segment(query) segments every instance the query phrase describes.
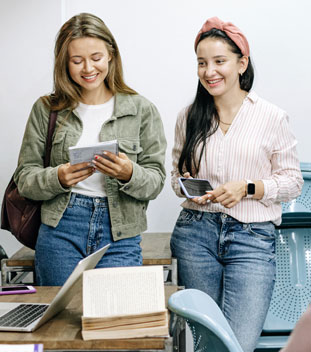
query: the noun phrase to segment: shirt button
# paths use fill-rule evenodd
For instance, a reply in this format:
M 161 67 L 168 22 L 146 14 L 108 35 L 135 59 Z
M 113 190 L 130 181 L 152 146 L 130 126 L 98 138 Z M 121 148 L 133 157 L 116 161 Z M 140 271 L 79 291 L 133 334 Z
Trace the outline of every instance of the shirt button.
M 96 198 L 95 201 L 97 203 L 101 202 L 100 201 L 100 200 Z

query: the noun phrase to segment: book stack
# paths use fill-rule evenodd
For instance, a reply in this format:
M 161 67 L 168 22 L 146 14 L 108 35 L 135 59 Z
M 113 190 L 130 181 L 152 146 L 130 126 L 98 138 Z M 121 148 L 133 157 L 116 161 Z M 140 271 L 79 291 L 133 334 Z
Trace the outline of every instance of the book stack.
M 82 336 L 84 340 L 99 339 L 115 339 L 160 336 L 168 336 L 168 315 L 165 306 L 165 298 L 164 289 L 163 270 L 162 266 L 144 266 L 140 267 L 127 267 L 95 269 L 83 272 L 83 305 L 82 328 Z

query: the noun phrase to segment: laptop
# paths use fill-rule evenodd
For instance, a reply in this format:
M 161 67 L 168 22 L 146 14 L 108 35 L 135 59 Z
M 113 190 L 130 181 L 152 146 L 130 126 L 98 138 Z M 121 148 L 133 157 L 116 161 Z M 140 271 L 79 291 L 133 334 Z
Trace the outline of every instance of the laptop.
M 110 245 L 110 243 L 87 257 L 81 260 L 80 261 L 50 304 L 34 303 L 22 303 L 0 302 L 0 331 L 31 332 L 39 328 L 43 324 L 49 320 L 66 307 L 76 293 L 75 286 L 79 280 L 83 272 L 83 271 L 95 268 L 95 267 Z

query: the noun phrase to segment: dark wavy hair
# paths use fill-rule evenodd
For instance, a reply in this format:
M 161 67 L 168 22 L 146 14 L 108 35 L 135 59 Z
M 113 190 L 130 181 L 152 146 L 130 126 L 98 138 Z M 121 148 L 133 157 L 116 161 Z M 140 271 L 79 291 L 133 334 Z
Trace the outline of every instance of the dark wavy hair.
M 204 151 L 207 138 L 214 134 L 218 128 L 219 124 L 219 116 L 214 101 L 214 99 L 203 86 L 199 79 L 196 95 L 194 101 L 190 106 L 187 112 L 186 131 L 186 138 L 180 157 L 178 164 L 179 173 L 182 174 L 187 171 L 194 177 L 198 174 L 202 157 Z M 228 44 L 232 52 L 240 58 L 243 56 L 238 46 L 221 30 L 213 28 L 209 31 L 202 34 L 198 42 L 206 38 L 216 38 Z M 249 57 L 248 67 L 241 77 L 239 75 L 240 88 L 245 91 L 249 92 L 252 87 L 254 79 L 254 68 Z M 195 157 L 198 147 L 202 142 L 202 147 L 200 152 L 199 161 Z

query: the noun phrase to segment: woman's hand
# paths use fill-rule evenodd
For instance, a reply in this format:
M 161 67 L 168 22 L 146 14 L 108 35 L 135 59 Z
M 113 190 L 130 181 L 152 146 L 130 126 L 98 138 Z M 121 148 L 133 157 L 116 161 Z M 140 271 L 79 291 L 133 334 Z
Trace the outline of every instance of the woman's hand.
M 110 159 L 97 155 L 95 156 L 95 160 L 92 161 L 96 169 L 104 174 L 122 181 L 128 182 L 132 178 L 133 168 L 132 161 L 128 158 L 126 154 L 120 152 L 118 155 L 107 151 L 107 153 L 105 150 L 104 155 Z
M 199 197 L 193 199 L 194 202 L 201 205 L 211 202 L 215 203 L 219 203 L 227 208 L 231 208 L 237 204 L 245 195 L 246 181 L 231 181 L 219 186 L 215 190 L 211 191 L 207 191 L 206 195 Z
M 95 170 L 94 167 L 92 167 L 90 163 L 86 162 L 85 163 L 81 163 L 73 165 L 69 163 L 64 164 L 59 167 L 58 170 L 58 178 L 60 182 L 63 187 L 69 187 L 74 186 L 79 182 L 80 182 L 84 180 L 93 174 Z
M 223 206 L 227 208 L 231 208 L 237 204 L 245 195 L 246 186 L 246 182 L 244 180 L 242 181 L 234 181 L 228 182 L 220 186 L 214 190 L 209 192 L 212 195 L 211 200 L 214 203 L 219 203 L 223 205 Z
M 186 178 L 192 178 L 189 172 L 187 172 L 183 174 L 183 177 Z

